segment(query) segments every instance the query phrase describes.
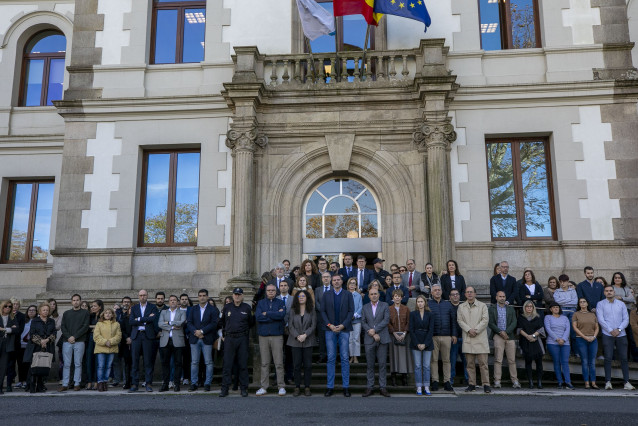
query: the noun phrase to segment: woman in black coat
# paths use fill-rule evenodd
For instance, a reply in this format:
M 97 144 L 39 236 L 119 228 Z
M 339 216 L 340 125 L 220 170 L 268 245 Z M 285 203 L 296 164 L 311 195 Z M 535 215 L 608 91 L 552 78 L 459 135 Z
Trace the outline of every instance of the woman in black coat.
M 522 312 L 518 320 L 517 325 L 519 329 L 519 346 L 524 356 L 528 380 L 530 389 L 534 388 L 532 373 L 532 362 L 536 362 L 537 382 L 538 389 L 542 389 L 542 379 L 543 369 L 542 358 L 544 354 L 544 349 L 541 338 L 545 335 L 543 318 L 537 312 L 536 307 L 533 301 L 529 300 L 524 303 Z
M 440 278 L 443 293 L 441 297 L 445 300 L 449 300 L 449 296 L 452 289 L 454 288 L 458 290 L 460 294 L 460 300 L 465 302 L 466 298 L 465 296 L 466 284 L 464 278 L 460 273 L 457 262 L 454 260 L 448 260 L 447 265 L 447 272 L 443 273 Z M 452 287 L 452 281 L 454 281 L 454 287 Z
M 409 328 L 410 342 L 409 346 L 412 351 L 414 362 L 415 372 L 415 381 L 417 388 L 417 395 L 421 395 L 424 393 L 429 396 L 431 394 L 429 390 L 430 380 L 430 373 L 431 355 L 434 348 L 433 338 L 434 322 L 425 296 L 422 294 L 416 297 L 416 309 L 410 313 L 409 320 Z
M 539 283 L 536 280 L 534 273 L 530 270 L 525 270 L 523 277 L 519 286 L 519 293 L 518 298 L 520 304 L 524 304 L 527 300 L 532 300 L 537 308 L 542 308 L 543 306 L 544 295 L 543 290 Z M 529 290 L 533 289 L 534 294 Z
M 8 369 L 10 354 L 15 353 L 16 332 L 19 336 L 19 331 L 17 321 L 12 311 L 13 307 L 11 300 L 7 300 L 2 302 L 0 309 L 0 394 L 3 394 L 3 382 Z
M 57 334 L 55 321 L 49 317 L 50 311 L 50 307 L 48 303 L 41 303 L 38 308 L 38 316 L 32 319 L 30 331 L 31 340 L 25 352 L 24 362 L 32 363 L 33 352 L 46 351 L 54 355 L 56 335 Z M 44 381 L 44 376 L 32 376 L 30 368 L 28 374 L 30 385 L 30 393 L 45 392 Z

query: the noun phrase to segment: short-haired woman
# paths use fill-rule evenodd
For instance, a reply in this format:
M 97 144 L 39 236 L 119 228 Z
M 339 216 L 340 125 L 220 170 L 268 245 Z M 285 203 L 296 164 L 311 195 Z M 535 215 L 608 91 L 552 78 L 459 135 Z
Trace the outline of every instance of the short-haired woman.
M 597 337 L 599 326 L 596 315 L 588 310 L 589 306 L 586 298 L 582 297 L 578 300 L 579 310 L 572 315 L 572 325 L 576 335 L 575 341 L 580 354 L 583 378 L 585 382 L 585 388 L 599 389 L 595 383 L 596 377 L 596 372 L 595 363 L 598 346 Z
M 396 387 L 396 375 L 401 373 L 402 379 L 402 385 L 407 387 L 407 374 L 413 370 L 411 355 L 407 348 L 407 338 L 409 331 L 409 319 L 410 311 L 408 307 L 400 303 L 403 297 L 403 291 L 399 289 L 392 291 L 392 299 L 393 303 L 390 307 L 390 320 L 388 329 L 391 334 L 391 341 L 389 349 L 390 359 L 391 385 Z
M 101 313 L 93 333 L 93 339 L 95 343 L 95 352 L 97 360 L 97 390 L 101 392 L 108 390 L 108 379 L 114 358 L 118 351 L 122 335 L 119 323 L 115 319 L 115 313 L 111 308 L 107 308 Z
M 543 297 L 546 308 L 554 301 L 554 293 L 558 287 L 558 279 L 554 276 L 550 276 L 548 280 L 547 287 L 543 289 Z
M 288 328 L 289 332 L 288 337 L 287 344 L 292 350 L 295 387 L 293 396 L 299 396 L 301 393 L 301 372 L 302 366 L 304 371 L 304 395 L 311 396 L 310 386 L 311 382 L 312 366 L 312 351 L 315 344 L 316 312 L 313 304 L 312 299 L 307 291 L 301 290 L 294 297 L 288 322 Z
M 433 338 L 434 322 L 425 296 L 421 294 L 416 297 L 416 309 L 410 313 L 409 321 L 410 347 L 412 351 L 414 362 L 414 370 L 417 395 L 431 395 L 429 387 L 430 383 L 430 371 L 431 357 L 434 347 Z
M 537 383 L 538 389 L 543 389 L 542 383 L 543 367 L 542 358 L 545 352 L 543 346 L 541 338 L 545 333 L 543 321 L 539 314 L 533 301 L 529 300 L 523 304 L 523 309 L 517 324 L 519 329 L 519 345 L 524 357 L 526 370 L 530 389 L 534 388 L 532 364 L 535 361 L 536 367 Z
M 352 321 L 353 330 L 349 333 L 349 345 L 350 363 L 358 363 L 358 357 L 361 356 L 361 344 L 360 340 L 361 336 L 362 316 L 362 297 L 358 290 L 357 278 L 352 277 L 348 279 L 346 289 L 353 295 L 354 305 L 354 313 Z
M 382 290 L 384 289 L 379 281 L 375 279 L 370 282 L 368 286 L 367 291 L 366 293 L 362 295 L 362 305 L 364 305 L 368 303 L 370 303 L 369 292 L 371 288 L 376 288 L 379 292 L 379 301 L 382 301 L 387 303 L 386 296 L 386 292 Z M 391 279 L 390 275 L 387 276 Z
M 50 307 L 48 303 L 41 303 L 38 307 L 38 316 L 33 319 L 31 324 L 30 331 L 31 340 L 25 353 L 25 362 L 32 363 L 33 352 L 46 351 L 54 355 L 56 332 L 55 325 L 55 321 L 49 317 L 50 311 Z M 31 369 L 29 370 L 30 382 L 30 393 L 45 392 L 44 380 L 44 376 L 38 375 L 33 375 Z
M 86 386 L 86 390 L 97 390 L 97 365 L 94 351 L 95 349 L 95 344 L 93 336 L 94 330 L 104 309 L 103 301 L 98 299 L 91 302 L 89 308 L 90 315 L 89 318 L 89 332 L 87 338 L 87 342 L 85 350 L 85 355 L 83 359 L 83 365 L 86 379 L 88 383 Z
M 548 337 L 547 342 L 548 350 L 553 358 L 554 368 L 558 384 L 558 388 L 562 389 L 564 384 L 566 388 L 573 390 L 574 386 L 571 383 L 569 365 L 570 344 L 569 341 L 571 326 L 569 319 L 562 314 L 561 306 L 554 301 L 550 306 L 550 315 L 546 315 L 544 319 L 545 329 Z

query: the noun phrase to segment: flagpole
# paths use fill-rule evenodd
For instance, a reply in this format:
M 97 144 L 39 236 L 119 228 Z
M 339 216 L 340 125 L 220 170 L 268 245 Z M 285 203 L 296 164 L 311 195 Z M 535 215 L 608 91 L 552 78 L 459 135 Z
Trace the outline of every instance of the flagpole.
M 335 15 L 334 19 L 335 33 L 335 53 L 336 59 L 335 68 L 334 73 L 335 71 L 335 82 L 341 81 L 340 80 L 340 66 L 341 66 L 338 53 L 339 37 L 339 32 L 337 18 Z
M 366 62 L 365 60 L 367 48 L 368 43 L 370 34 L 370 27 L 371 27 L 368 23 L 367 27 L 365 39 L 364 43 L 364 47 L 362 57 L 362 63 L 360 68 L 361 70 L 361 76 L 365 75 L 364 74 L 364 67 L 366 66 Z
M 311 46 L 310 41 L 308 37 L 304 36 L 309 55 L 311 67 L 310 65 L 313 77 L 313 82 L 315 81 L 317 77 L 317 73 L 315 68 L 315 64 L 312 50 Z

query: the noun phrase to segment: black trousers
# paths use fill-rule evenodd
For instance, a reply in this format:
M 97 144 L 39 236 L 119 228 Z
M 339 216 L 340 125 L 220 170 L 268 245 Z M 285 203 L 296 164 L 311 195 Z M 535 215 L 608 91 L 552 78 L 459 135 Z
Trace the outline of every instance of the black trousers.
M 285 344 L 286 339 L 287 341 L 287 336 L 284 336 L 284 379 L 288 381 L 293 379 L 294 364 L 292 352 L 292 347 Z
M 8 359 L 6 360 L 5 367 L 6 368 L 5 372 L 7 379 L 7 385 L 11 385 L 14 381 L 16 376 L 16 361 L 18 360 L 17 355 L 18 357 L 18 351 L 13 351 L 8 353 Z M 22 360 L 20 357 L 18 365 Z M 2 381 L 0 385 L 1 386 Z
M 187 339 L 185 342 L 185 347 L 183 347 L 181 352 L 182 354 L 182 366 L 190 366 L 191 360 L 191 351 L 189 343 Z M 183 379 L 187 379 L 190 380 L 190 367 L 183 371 L 182 376 L 174 375 L 174 382 L 176 383 L 179 381 L 181 385 Z
M 224 351 L 222 381 L 222 389 L 228 390 L 231 384 L 231 376 L 233 365 L 236 359 L 239 371 L 239 382 L 242 389 L 247 389 L 249 382 L 249 376 L 247 367 L 249 351 L 249 338 L 247 334 L 246 336 L 237 337 L 227 336 L 224 341 Z
M 318 337 L 319 349 L 319 354 L 321 358 L 327 358 L 326 341 L 324 332 L 317 332 Z M 326 328 L 324 324 L 320 313 L 317 310 L 317 330 L 325 330 Z
M 543 373 L 543 362 L 542 355 L 535 358 L 532 358 L 525 356 L 525 366 L 527 374 L 528 381 L 533 382 L 532 369 L 532 365 L 534 361 L 536 365 L 537 380 L 541 381 Z
M 6 352 L 6 348 L 4 342 L 0 347 L 0 389 L 3 387 L 4 379 L 8 369 L 8 364 L 11 352 Z M 8 383 L 9 386 L 12 383 L 8 382 Z
M 182 364 L 182 353 L 183 347 L 175 347 L 173 344 L 173 339 L 169 338 L 167 345 L 159 348 L 161 360 L 162 360 L 162 367 L 163 385 L 167 386 L 169 385 L 171 370 L 171 357 L 174 357 L 175 374 L 174 375 L 176 384 L 181 384 Z
M 154 342 L 155 339 L 149 339 L 144 332 L 139 332 L 134 340 L 132 340 L 131 348 L 132 354 L 132 385 L 136 387 L 139 386 L 139 361 L 140 355 L 143 355 L 145 374 L 145 381 L 147 386 L 151 386 L 153 377 L 154 367 L 153 361 L 156 357 L 153 353 L 155 347 Z
M 294 375 L 295 387 L 299 388 L 301 385 L 301 375 L 302 367 L 303 365 L 304 379 L 304 386 L 309 388 L 311 384 L 312 364 L 312 356 L 313 348 L 312 346 L 304 348 L 286 346 L 291 349 L 292 353 L 294 368 Z

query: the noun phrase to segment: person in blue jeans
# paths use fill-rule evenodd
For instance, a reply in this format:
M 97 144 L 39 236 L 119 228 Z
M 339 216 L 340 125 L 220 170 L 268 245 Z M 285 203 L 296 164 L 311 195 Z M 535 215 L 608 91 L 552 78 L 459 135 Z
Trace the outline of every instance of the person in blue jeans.
M 336 356 L 337 345 L 340 351 L 341 367 L 343 391 L 345 397 L 350 397 L 349 384 L 349 374 L 350 370 L 349 359 L 349 343 L 350 333 L 353 329 L 352 325 L 352 321 L 354 314 L 354 300 L 352 294 L 342 288 L 343 282 L 341 275 L 337 274 L 332 277 L 332 290 L 324 293 L 321 305 L 321 312 L 323 323 L 327 326 L 325 331 L 327 355 L 328 359 L 327 366 L 327 389 L 325 393 L 326 398 L 332 396 L 334 391 Z
M 464 378 L 463 384 L 467 384 L 469 378 L 466 367 L 467 367 L 467 363 L 465 355 L 462 351 L 462 345 L 463 341 L 462 336 L 462 330 L 457 324 L 457 342 L 452 344 L 450 350 L 450 361 L 451 367 L 450 382 L 453 386 L 456 374 L 457 358 L 460 356 L 462 362 Z M 456 289 L 452 289 L 449 295 L 451 303 L 456 313 L 460 304 L 460 292 Z
M 573 391 L 574 387 L 571 383 L 568 359 L 569 361 L 570 347 L 569 340 L 571 325 L 567 317 L 563 315 L 559 304 L 553 301 L 549 308 L 551 315 L 546 315 L 544 319 L 544 325 L 548 337 L 547 342 L 547 347 L 553 359 L 554 368 L 558 384 L 558 388 L 562 390 L 563 386 Z
M 410 313 L 409 325 L 410 345 L 413 354 L 415 373 L 415 381 L 417 389 L 416 393 L 420 396 L 424 393 L 429 397 L 431 394 L 429 389 L 430 381 L 431 355 L 434 348 L 433 336 L 434 328 L 434 321 L 424 294 L 420 294 L 416 300 L 416 309 Z
M 598 346 L 597 336 L 599 331 L 599 326 L 596 315 L 589 311 L 589 305 L 586 298 L 582 297 L 578 299 L 579 310 L 572 315 L 572 327 L 577 336 L 575 340 L 581 357 L 582 373 L 586 389 L 592 388 L 597 390 L 595 362 Z

